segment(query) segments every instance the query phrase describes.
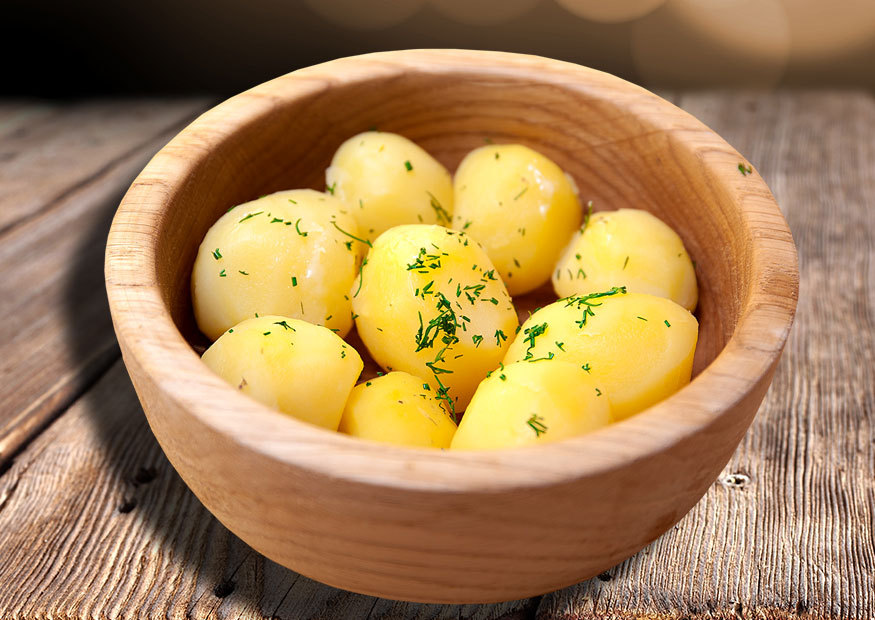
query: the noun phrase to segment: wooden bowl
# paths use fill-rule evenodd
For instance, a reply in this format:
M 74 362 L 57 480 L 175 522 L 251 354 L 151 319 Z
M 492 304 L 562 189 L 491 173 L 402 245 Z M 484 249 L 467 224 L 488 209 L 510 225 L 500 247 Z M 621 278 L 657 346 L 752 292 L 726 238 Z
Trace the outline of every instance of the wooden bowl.
M 704 124 L 650 92 L 604 73 L 564 62 L 514 54 L 447 50 L 387 52 L 337 60 L 286 75 L 225 101 L 196 120 L 156 155 L 128 191 L 114 220 L 107 247 L 106 280 L 114 324 L 126 364 L 153 431 L 174 467 L 200 500 L 227 527 L 264 556 L 332 586 L 388 598 L 435 602 L 491 602 L 541 594 L 591 577 L 635 553 L 681 519 L 712 484 L 750 424 L 770 382 L 793 319 L 798 287 L 795 247 L 786 224 L 766 184 L 755 171 L 743 175 L 738 165 L 746 160 Z M 489 140 L 527 144 L 549 156 L 575 177 L 583 197 L 604 210 L 630 206 L 650 210 L 678 231 L 698 265 L 700 335 L 692 383 L 674 395 L 637 416 L 591 434 L 552 444 L 504 451 L 459 453 L 394 447 L 351 438 L 291 419 L 242 395 L 205 367 L 192 345 L 199 340 L 191 312 L 189 278 L 196 251 L 206 230 L 228 207 L 276 190 L 299 187 L 324 188 L 324 171 L 335 149 L 348 137 L 374 126 L 412 138 L 452 170 L 469 150 Z

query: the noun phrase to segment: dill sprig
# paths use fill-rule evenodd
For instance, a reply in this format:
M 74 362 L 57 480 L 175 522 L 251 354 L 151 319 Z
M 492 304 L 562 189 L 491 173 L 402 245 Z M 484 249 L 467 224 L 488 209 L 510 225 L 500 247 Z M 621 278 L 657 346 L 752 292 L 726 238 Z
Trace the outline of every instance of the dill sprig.
M 587 210 L 584 216 L 582 225 L 580 229 L 580 234 L 583 234 L 587 227 L 591 218 L 593 210 L 593 205 L 592 201 L 588 201 L 586 206 Z
M 574 322 L 581 328 L 585 327 L 588 318 L 594 316 L 593 308 L 602 305 L 601 302 L 596 303 L 593 300 L 620 294 L 626 294 L 626 286 L 614 287 L 607 291 L 580 296 L 572 296 L 565 298 L 566 303 L 566 307 L 576 306 L 579 309 L 583 309 L 583 314 L 581 319 Z
M 527 420 L 527 424 L 535 433 L 537 437 L 547 432 L 548 428 L 544 423 L 544 418 L 538 415 L 533 413 L 531 417 Z
M 524 342 L 528 343 L 528 345 L 524 359 L 529 360 L 533 358 L 533 355 L 532 351 L 535 346 L 536 338 L 544 334 L 547 329 L 548 325 L 546 322 L 540 324 L 534 325 L 524 330 Z
M 238 221 L 238 223 L 241 223 L 245 221 L 263 213 L 263 211 L 257 211 L 259 212 L 250 213 L 245 216 Z
M 337 221 L 332 219 L 330 222 L 335 228 L 343 234 L 352 239 L 359 242 L 364 243 L 369 247 L 373 247 L 372 243 L 368 240 L 362 239 L 342 229 L 336 222 Z
M 442 206 L 440 202 L 432 193 L 427 191 L 427 193 L 430 199 L 430 207 L 434 210 L 439 222 L 449 225 L 451 221 L 451 217 L 448 211 Z

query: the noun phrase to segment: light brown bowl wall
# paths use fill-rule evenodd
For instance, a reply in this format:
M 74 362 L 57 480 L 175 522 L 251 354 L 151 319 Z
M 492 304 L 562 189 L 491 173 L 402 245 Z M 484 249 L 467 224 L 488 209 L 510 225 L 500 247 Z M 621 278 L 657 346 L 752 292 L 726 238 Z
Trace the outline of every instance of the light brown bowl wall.
M 150 423 L 169 459 L 198 497 L 227 526 L 257 550 L 287 566 L 331 585 L 392 598 L 440 602 L 496 601 L 542 593 L 590 577 L 629 556 L 673 525 L 696 503 L 731 456 L 763 399 L 791 323 L 797 294 L 796 250 L 780 211 L 759 174 L 741 175 L 737 164 L 747 161 L 701 123 L 645 90 L 593 70 L 541 58 L 485 52 L 427 50 L 379 54 L 340 60 L 286 75 L 233 98 L 200 117 L 158 154 L 131 187 L 114 221 L 107 249 L 107 287 L 124 358 Z M 428 150 L 452 170 L 469 150 L 489 141 L 525 143 L 549 156 L 576 178 L 584 200 L 592 199 L 597 209 L 632 207 L 650 210 L 678 231 L 698 266 L 700 336 L 692 385 L 647 412 L 594 434 L 547 446 L 494 453 L 441 453 L 382 446 L 323 431 L 277 414 L 238 394 L 204 367 L 189 344 L 199 339 L 191 314 L 189 276 L 197 248 L 208 227 L 230 206 L 276 190 L 298 187 L 324 188 L 324 170 L 342 140 L 372 127 L 402 134 Z

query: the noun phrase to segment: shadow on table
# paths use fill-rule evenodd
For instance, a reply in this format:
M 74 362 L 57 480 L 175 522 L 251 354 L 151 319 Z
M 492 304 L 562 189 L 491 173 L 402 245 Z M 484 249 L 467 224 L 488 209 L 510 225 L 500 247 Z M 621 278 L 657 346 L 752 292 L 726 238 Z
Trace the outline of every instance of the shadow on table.
M 102 364 L 105 368 L 93 369 L 93 376 L 104 375 L 81 397 L 103 450 L 109 480 L 102 480 L 114 490 L 106 495 L 116 502 L 113 519 L 141 519 L 145 544 L 131 549 L 130 565 L 137 565 L 144 555 L 170 559 L 159 580 L 188 588 L 183 596 L 173 595 L 175 605 L 187 605 L 186 612 L 197 618 L 222 604 L 233 609 L 256 611 L 267 617 L 344 617 L 381 616 L 525 618 L 533 616 L 539 599 L 492 605 L 423 605 L 378 599 L 325 586 L 267 560 L 227 530 L 201 504 L 170 465 L 153 436 L 120 359 L 112 328 L 103 279 L 103 259 L 110 222 L 124 193 L 120 193 L 101 207 L 96 226 L 85 236 L 69 270 L 64 294 L 66 338 L 78 364 Z M 82 320 L 95 320 L 93 295 L 101 295 L 98 330 L 81 330 Z M 107 346 L 111 352 L 95 363 L 95 346 Z M 94 331 L 102 334 L 95 342 Z M 90 309 L 85 317 L 86 300 Z

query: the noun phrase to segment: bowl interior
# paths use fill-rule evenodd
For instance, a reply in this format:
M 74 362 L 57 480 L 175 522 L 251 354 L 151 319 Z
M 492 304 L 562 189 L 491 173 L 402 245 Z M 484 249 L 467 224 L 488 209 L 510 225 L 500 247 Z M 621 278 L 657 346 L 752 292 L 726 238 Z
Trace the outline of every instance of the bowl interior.
M 531 80 L 529 75 L 471 69 L 437 72 L 426 69 L 388 72 L 330 83 L 296 83 L 292 93 L 259 98 L 257 89 L 243 95 L 254 100 L 244 121 L 219 107 L 203 120 L 215 126 L 217 138 L 163 213 L 157 238 L 158 283 L 177 328 L 197 350 L 209 344 L 196 328 L 192 314 L 189 283 L 192 265 L 200 242 L 210 225 L 229 207 L 278 190 L 308 187 L 324 191 L 324 172 L 336 148 L 348 137 L 371 128 L 398 133 L 415 141 L 453 171 L 467 152 L 487 142 L 525 144 L 547 155 L 575 178 L 583 203 L 591 199 L 596 210 L 630 207 L 650 210 L 678 232 L 696 263 L 699 288 L 699 339 L 693 371 L 696 376 L 720 353 L 733 332 L 750 286 L 748 233 L 738 208 L 720 182 L 701 184 L 702 166 L 681 133 L 666 131 L 666 119 L 653 110 L 653 95 L 641 90 L 641 102 L 629 97 L 615 100 L 583 85 Z M 515 301 L 523 320 L 531 309 L 555 300 L 550 284 Z M 349 338 L 367 359 L 366 352 L 353 332 Z M 365 379 L 378 369 L 368 358 Z M 223 132 L 223 120 L 236 129 Z

